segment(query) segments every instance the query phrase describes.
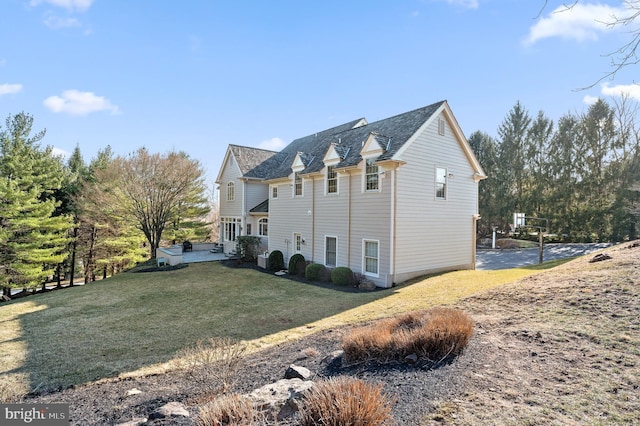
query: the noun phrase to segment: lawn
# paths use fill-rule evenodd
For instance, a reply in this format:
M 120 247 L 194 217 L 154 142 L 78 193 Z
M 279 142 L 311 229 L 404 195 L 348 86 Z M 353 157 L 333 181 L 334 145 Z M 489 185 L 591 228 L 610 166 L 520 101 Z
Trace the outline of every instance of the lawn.
M 410 310 L 454 303 L 467 296 L 537 273 L 540 267 L 495 271 L 459 271 L 427 277 L 384 291 L 350 293 L 306 284 L 248 269 L 228 268 L 217 262 L 190 265 L 179 270 L 145 273 L 127 272 L 102 281 L 70 289 L 42 294 L 0 305 L 0 350 L 2 382 L 0 386 L 0 397 L 45 391 L 112 377 L 167 371 L 179 350 L 201 339 L 217 336 L 228 336 L 248 342 L 253 350 L 324 329 L 387 316 Z

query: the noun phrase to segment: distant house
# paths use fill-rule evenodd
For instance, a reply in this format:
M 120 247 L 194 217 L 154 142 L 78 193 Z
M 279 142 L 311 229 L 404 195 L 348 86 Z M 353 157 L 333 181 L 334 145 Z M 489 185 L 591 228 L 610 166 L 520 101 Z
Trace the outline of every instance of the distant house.
M 221 240 L 227 252 L 234 249 L 237 235 L 257 235 L 262 237 L 265 249 L 282 251 L 286 260 L 295 253 L 301 253 L 307 260 L 330 267 L 347 266 L 384 288 L 417 276 L 447 270 L 475 268 L 475 233 L 478 217 L 478 182 L 486 177 L 446 101 L 442 101 L 419 109 L 371 123 L 363 118 L 295 140 L 279 152 L 230 145 L 216 181 L 220 189 Z

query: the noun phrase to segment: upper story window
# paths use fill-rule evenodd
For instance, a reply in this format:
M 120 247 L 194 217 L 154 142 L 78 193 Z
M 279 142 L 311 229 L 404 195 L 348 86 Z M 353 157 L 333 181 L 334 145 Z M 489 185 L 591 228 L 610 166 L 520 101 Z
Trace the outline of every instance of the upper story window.
M 227 201 L 234 201 L 235 197 L 235 186 L 233 182 L 229 182 L 227 185 Z
M 443 200 L 447 198 L 447 169 L 439 167 L 437 167 L 436 172 L 435 189 L 436 199 L 443 199 Z
M 337 173 L 334 168 L 333 166 L 327 166 L 327 193 L 337 193 L 338 191 L 338 184 Z
M 366 160 L 365 173 L 365 185 L 366 191 L 375 191 L 379 190 L 379 170 L 378 166 L 374 164 L 375 160 L 373 159 Z
M 268 218 L 260 218 L 258 222 L 258 235 L 263 236 L 268 236 Z
M 272 198 L 277 198 L 278 196 L 278 188 L 277 186 L 273 186 L 271 190 L 272 196 Z
M 303 194 L 302 179 L 298 173 L 295 173 L 294 178 L 294 196 L 302 196 Z

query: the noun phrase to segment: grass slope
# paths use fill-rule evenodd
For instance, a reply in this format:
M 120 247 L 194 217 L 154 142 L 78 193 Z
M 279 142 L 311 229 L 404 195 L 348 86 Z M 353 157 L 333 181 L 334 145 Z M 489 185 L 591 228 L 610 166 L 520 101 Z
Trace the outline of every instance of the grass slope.
M 217 336 L 227 336 L 246 341 L 255 349 L 324 329 L 387 316 L 411 310 L 455 303 L 466 296 L 536 273 L 535 268 L 498 271 L 460 271 L 428 277 L 385 291 L 365 293 L 348 293 L 305 284 L 247 269 L 233 269 L 214 262 L 194 264 L 180 270 L 146 273 L 127 272 L 106 280 L 71 289 L 43 294 L 0 305 L 0 358 L 4 361 L 0 367 L 3 380 L 0 386 L 0 398 L 6 399 L 36 391 L 40 392 L 122 375 L 160 372 L 170 368 L 170 362 L 182 348 L 201 339 Z

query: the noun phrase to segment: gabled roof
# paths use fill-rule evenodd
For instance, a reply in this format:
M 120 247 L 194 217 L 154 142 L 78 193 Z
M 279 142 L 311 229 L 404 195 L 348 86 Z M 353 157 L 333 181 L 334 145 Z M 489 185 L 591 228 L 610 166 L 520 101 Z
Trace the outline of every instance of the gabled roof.
M 294 158 L 299 152 L 303 152 L 311 159 L 301 173 L 305 174 L 319 172 L 324 167 L 323 158 L 333 143 L 335 151 L 340 155 L 341 161 L 334 167 L 339 168 L 356 166 L 362 159 L 360 154 L 363 144 L 373 133 L 377 142 L 385 151 L 378 157 L 378 161 L 390 160 L 398 151 L 434 114 L 447 101 L 441 101 L 428 106 L 368 124 L 363 120 L 358 120 L 302 138 L 295 140 L 276 155 L 272 157 L 264 164 L 253 171 L 263 171 L 265 179 L 275 179 L 287 177 L 291 172 L 291 166 Z
M 234 156 L 240 172 L 243 177 L 260 177 L 258 176 L 248 176 L 252 170 L 272 157 L 277 154 L 277 152 L 263 149 L 230 144 L 228 148 L 216 181 L 218 183 L 220 182 L 221 176 L 230 156 Z
M 267 199 L 251 209 L 250 208 L 250 213 L 268 213 L 269 211 L 269 200 Z

